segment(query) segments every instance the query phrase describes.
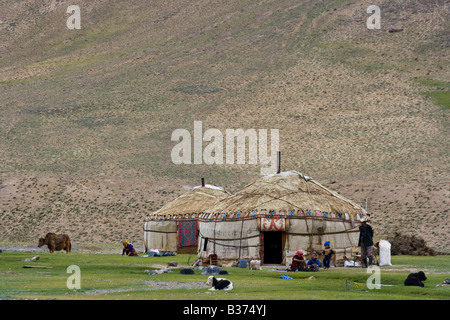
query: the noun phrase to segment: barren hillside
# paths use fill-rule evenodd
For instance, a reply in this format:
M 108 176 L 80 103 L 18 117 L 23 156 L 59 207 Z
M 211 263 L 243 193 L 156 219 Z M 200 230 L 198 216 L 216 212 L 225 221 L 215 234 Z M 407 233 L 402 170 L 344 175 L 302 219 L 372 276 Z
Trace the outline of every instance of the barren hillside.
M 362 205 L 367 197 L 375 231 L 380 238 L 397 230 L 422 236 L 435 248 L 449 248 L 449 87 L 449 2 L 418 0 L 377 1 L 381 11 L 381 30 L 369 30 L 366 26 L 368 1 L 345 0 L 191 1 L 76 1 L 81 9 L 81 30 L 70 30 L 66 27 L 68 0 L 2 0 L 0 6 L 0 241 L 33 241 L 48 231 L 66 232 L 76 241 L 116 241 L 125 238 L 141 242 L 144 217 L 181 193 L 189 186 L 198 185 L 201 177 L 232 192 L 259 178 L 260 165 L 175 165 L 171 160 L 171 133 L 179 127 L 193 132 L 194 121 L 203 121 L 203 129 L 279 129 L 283 170 L 299 170 Z

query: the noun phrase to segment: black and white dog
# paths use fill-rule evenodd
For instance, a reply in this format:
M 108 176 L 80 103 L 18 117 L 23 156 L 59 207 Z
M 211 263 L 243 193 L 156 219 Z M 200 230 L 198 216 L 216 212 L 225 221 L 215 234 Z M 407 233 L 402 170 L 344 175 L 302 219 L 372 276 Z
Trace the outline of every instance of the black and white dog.
M 422 271 L 417 272 L 419 273 L 413 273 L 409 274 L 407 278 L 404 283 L 405 286 L 417 286 L 424 287 L 423 281 L 427 280 L 427 279 L 424 272 Z
M 231 290 L 233 289 L 233 285 L 232 282 L 226 279 L 221 278 L 217 279 L 213 276 L 211 276 L 207 278 L 206 285 L 212 288 L 208 289 L 210 290 Z

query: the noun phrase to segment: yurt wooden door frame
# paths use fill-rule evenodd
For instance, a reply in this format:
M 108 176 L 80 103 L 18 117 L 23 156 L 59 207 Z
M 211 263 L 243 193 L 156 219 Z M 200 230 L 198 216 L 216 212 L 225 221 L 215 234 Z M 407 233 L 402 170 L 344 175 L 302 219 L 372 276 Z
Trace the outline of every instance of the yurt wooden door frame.
M 282 264 L 285 258 L 283 254 L 285 249 L 286 239 L 286 231 L 261 231 L 260 246 L 260 258 L 263 265 L 269 265 L 273 264 L 277 265 Z
M 258 228 L 261 232 L 260 245 L 260 257 L 262 264 L 283 264 L 285 258 L 283 253 L 284 253 L 286 241 L 286 232 L 289 228 L 289 220 L 282 217 L 265 216 L 258 218 Z

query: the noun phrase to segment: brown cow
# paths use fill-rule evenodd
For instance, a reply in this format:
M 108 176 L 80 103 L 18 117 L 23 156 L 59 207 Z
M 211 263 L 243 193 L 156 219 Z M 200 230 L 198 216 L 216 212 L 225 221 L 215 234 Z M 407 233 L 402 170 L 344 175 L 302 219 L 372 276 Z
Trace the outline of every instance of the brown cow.
M 65 250 L 67 254 L 68 253 L 71 252 L 71 244 L 69 236 L 65 234 L 61 234 L 49 233 L 44 237 L 46 238 L 39 238 L 39 242 L 38 247 L 42 247 L 43 245 L 47 245 L 49 249 L 50 253 L 61 250 Z

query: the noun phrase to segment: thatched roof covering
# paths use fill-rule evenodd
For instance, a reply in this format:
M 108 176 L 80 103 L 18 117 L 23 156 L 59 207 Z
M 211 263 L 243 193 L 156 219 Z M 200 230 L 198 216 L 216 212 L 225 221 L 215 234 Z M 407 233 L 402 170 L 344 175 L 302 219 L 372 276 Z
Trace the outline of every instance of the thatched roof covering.
M 179 218 L 187 214 L 198 214 L 202 212 L 207 208 L 212 206 L 218 201 L 228 197 L 230 194 L 222 189 L 222 188 L 206 184 L 203 188 L 202 186 L 195 187 L 189 190 L 175 199 L 167 203 L 161 208 L 150 215 L 150 218 L 167 218 L 169 217 L 174 218 L 174 214 Z
M 308 210 L 325 212 L 342 213 L 347 213 L 351 215 L 362 214 L 366 214 L 365 210 L 353 202 L 343 197 L 312 179 L 298 172 L 291 171 L 272 175 L 266 176 L 247 186 L 233 195 L 216 203 L 204 211 L 207 213 L 224 213 L 241 212 L 243 214 L 257 210 L 259 214 L 262 209 L 268 210 L 301 210 L 306 213 Z

